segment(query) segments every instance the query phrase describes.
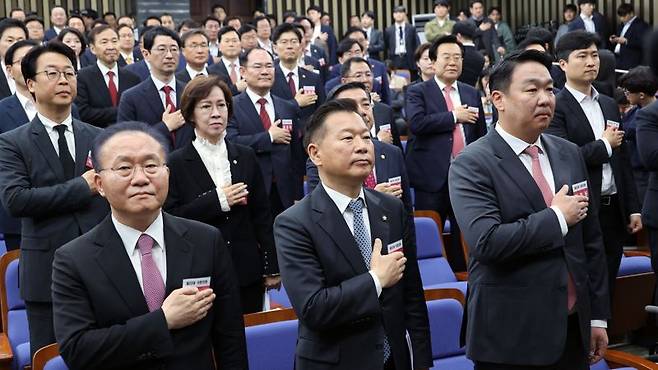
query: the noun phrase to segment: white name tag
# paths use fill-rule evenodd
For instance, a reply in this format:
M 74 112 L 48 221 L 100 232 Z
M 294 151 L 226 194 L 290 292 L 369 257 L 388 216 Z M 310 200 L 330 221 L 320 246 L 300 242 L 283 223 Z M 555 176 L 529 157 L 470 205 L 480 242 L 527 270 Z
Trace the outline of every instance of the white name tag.
M 282 128 L 283 128 L 289 131 L 292 131 L 293 125 L 293 121 L 290 119 L 282 119 Z
M 576 184 L 572 185 L 572 190 L 574 195 L 588 196 L 588 189 L 587 182 L 583 181 Z
M 479 114 L 479 108 L 477 107 L 470 107 L 469 105 L 468 110 L 471 112 L 477 114 Z
M 315 86 L 303 86 L 303 93 L 306 94 L 315 94 Z
M 210 283 L 211 279 L 210 277 L 202 277 L 200 278 L 193 278 L 183 279 L 182 287 L 185 287 L 190 286 L 198 288 L 200 290 L 206 289 L 210 287 Z
M 393 177 L 388 179 L 389 186 L 390 185 L 399 185 L 401 182 L 401 176 L 396 176 L 398 177 Z
M 391 125 L 389 124 L 385 124 L 380 126 L 380 131 L 390 131 L 391 129 Z
M 390 244 L 388 244 L 387 249 L 389 254 L 395 252 L 404 250 L 403 249 L 403 244 L 402 239 Z
M 606 124 L 608 128 L 609 127 L 612 127 L 616 129 L 619 129 L 620 125 L 620 123 L 616 121 L 611 120 L 607 120 Z

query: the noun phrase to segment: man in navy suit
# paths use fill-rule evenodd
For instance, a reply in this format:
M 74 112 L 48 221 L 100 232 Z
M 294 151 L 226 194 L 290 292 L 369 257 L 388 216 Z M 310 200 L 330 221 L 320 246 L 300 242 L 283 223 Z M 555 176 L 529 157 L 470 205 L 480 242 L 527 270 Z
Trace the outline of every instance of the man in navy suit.
M 636 16 L 633 5 L 628 3 L 623 3 L 618 6 L 617 13 L 621 22 L 615 35 L 610 36 L 609 42 L 612 44 L 616 59 L 616 68 L 628 70 L 644 63 L 644 57 L 643 53 L 645 36 L 650 32 L 651 28 L 644 20 Z
M 143 50 L 146 61 L 151 65 L 151 74 L 149 78 L 125 92 L 121 97 L 118 110 L 117 122 L 128 121 L 138 121 L 147 123 L 154 126 L 165 136 L 170 139 L 171 148 L 180 148 L 193 140 L 194 135 L 192 126 L 187 125 L 179 109 L 181 97 L 185 84 L 175 79 L 175 73 L 180 54 L 181 40 L 175 32 L 163 27 L 155 27 L 144 35 Z
M 148 62 L 144 57 L 144 53 L 142 52 L 144 49 L 144 36 L 155 27 L 147 26 L 143 28 L 142 27 L 139 38 L 139 43 L 134 47 L 133 54 L 135 58 L 133 63 L 126 66 L 126 70 L 139 76 L 142 82 L 143 81 L 149 78 L 151 67 Z M 138 54 L 142 59 L 137 59 Z
M 240 36 L 234 27 L 226 26 L 218 31 L 218 46 L 221 55 L 216 63 L 208 68 L 208 72 L 212 74 L 227 76 L 230 82 L 229 86 L 232 92 L 236 95 L 245 90 L 247 85 L 242 76 L 240 65 L 241 44 L 240 40 Z
M 228 76 L 218 73 L 215 69 L 211 74 L 208 61 L 208 39 L 204 31 L 200 29 L 195 29 L 185 32 L 181 38 L 182 46 L 182 56 L 181 60 L 186 62 L 184 67 L 176 73 L 175 78 L 179 81 L 187 83 L 192 79 L 198 76 L 207 76 L 210 74 L 217 75 L 230 87 L 233 94 L 236 95 L 237 91 Z
M 314 30 L 313 21 L 309 18 L 305 16 L 300 16 L 295 19 L 295 23 L 300 24 L 304 29 L 304 42 L 305 44 L 304 55 L 312 57 L 318 60 L 321 66 L 324 67 L 330 65 L 329 61 L 328 56 L 325 49 L 313 43 L 313 38 Z
M 309 156 L 318 168 L 321 185 L 299 202 L 276 218 L 274 226 L 275 241 L 282 280 L 299 320 L 299 331 L 295 359 L 296 368 L 300 370 L 321 369 L 366 369 L 370 370 L 393 369 L 401 370 L 426 369 L 432 366 L 431 348 L 427 310 L 423 297 L 415 244 L 411 239 L 413 231 L 402 203 L 394 197 L 364 188 L 363 183 L 372 173 L 374 158 L 373 145 L 367 128 L 352 99 L 335 99 L 321 106 L 308 124 L 304 140 Z
M 380 90 L 383 102 L 389 105 L 391 104 L 391 96 L 392 94 L 389 87 L 389 77 L 387 68 L 385 64 L 378 60 L 370 57 L 368 52 L 369 48 L 369 40 L 366 31 L 359 28 L 349 28 L 345 33 L 344 38 L 349 38 L 358 41 L 362 48 L 362 57 L 368 61 L 371 67 L 375 80 L 380 86 Z
M 322 24 L 321 20 L 322 14 L 322 8 L 317 5 L 312 5 L 307 8 L 307 16 L 311 21 L 313 28 L 312 38 L 311 39 L 312 43 L 318 42 L 318 41 L 325 45 L 324 49 L 328 57 L 327 63 L 330 65 L 336 64 L 338 61 L 336 52 L 337 50 L 337 41 L 333 30 L 330 26 Z
M 412 74 L 412 81 L 416 78 L 415 73 L 417 68 L 414 61 L 414 52 L 420 44 L 420 40 L 418 35 L 414 26 L 408 23 L 406 9 L 404 6 L 396 6 L 393 13 L 394 20 L 394 24 L 386 28 L 384 32 L 384 40 L 386 47 L 388 58 L 393 62 L 393 68 L 410 70 Z
M 374 27 L 375 15 L 374 11 L 365 11 L 361 16 L 361 24 L 363 29 L 366 33 L 366 37 L 369 41 L 368 52 L 368 56 L 373 59 L 381 60 L 381 53 L 385 50 L 385 45 L 383 36 L 382 31 Z
M 570 23 L 568 28 L 569 32 L 576 30 L 584 30 L 588 32 L 598 34 L 601 41 L 602 48 L 607 48 L 608 34 L 608 28 L 607 21 L 604 16 L 597 11 L 595 9 L 597 2 L 596 0 L 578 0 L 578 4 L 580 11 L 579 15 Z
M 67 14 L 65 9 L 61 6 L 54 6 L 51 10 L 51 28 L 48 29 L 45 34 L 44 39 L 46 42 L 52 39 L 56 39 L 60 32 L 66 27 L 67 21 Z
M 297 65 L 302 52 L 302 35 L 299 29 L 293 25 L 288 23 L 283 23 L 275 29 L 272 40 L 279 59 L 275 67 L 275 80 L 272 89 L 272 94 L 289 101 L 294 100 L 301 109 L 300 117 L 304 122 L 324 101 L 324 89 L 319 76 Z
M 304 170 L 304 159 L 300 142 L 299 107 L 295 104 L 271 94 L 275 76 L 275 67 L 272 55 L 264 49 L 255 48 L 247 51 L 240 56 L 240 72 L 247 85 L 247 89 L 233 99 L 233 113 L 227 128 L 227 138 L 237 143 L 249 146 L 255 150 L 271 204 L 272 214 L 276 215 L 292 205 L 294 200 L 302 198 L 302 178 Z
M 459 231 L 450 202 L 447 177 L 450 164 L 465 146 L 477 140 L 487 132 L 482 105 L 478 92 L 473 87 L 457 81 L 462 71 L 463 55 L 463 48 L 454 35 L 447 35 L 436 40 L 429 50 L 429 56 L 434 64 L 435 78 L 408 87 L 406 110 L 409 121 L 410 136 L 407 147 L 407 166 L 412 186 L 415 190 L 415 209 L 437 211 L 443 220 L 450 219 L 452 239 L 451 245 L 447 245 L 448 257 L 456 270 L 465 268 L 460 245 Z
M 2 99 L 12 95 L 15 91 L 15 82 L 9 77 L 4 58 L 8 48 L 16 42 L 18 41 L 27 39 L 28 32 L 25 26 L 22 22 L 15 19 L 8 18 L 0 21 L 0 66 L 2 70 L 0 72 L 0 99 Z

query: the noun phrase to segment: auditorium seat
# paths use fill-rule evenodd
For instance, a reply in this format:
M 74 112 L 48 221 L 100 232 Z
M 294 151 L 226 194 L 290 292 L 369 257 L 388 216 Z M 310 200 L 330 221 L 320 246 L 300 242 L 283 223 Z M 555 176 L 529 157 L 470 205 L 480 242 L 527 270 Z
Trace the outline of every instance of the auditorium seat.
M 425 291 L 426 302 L 428 311 L 432 349 L 433 369 L 468 370 L 473 370 L 473 363 L 466 357 L 464 348 L 460 346 L 460 337 L 463 309 L 464 297 L 460 290 L 452 289 L 433 289 Z
M 622 259 L 620 263 L 620 267 L 617 276 L 619 277 L 638 274 L 645 273 L 652 273 L 651 261 L 649 257 L 641 256 L 622 256 Z
M 643 358 L 638 356 L 616 350 L 607 349 L 604 359 L 595 364 L 590 366 L 590 370 L 606 370 L 610 369 L 621 370 L 631 370 L 635 369 L 642 370 L 654 370 L 658 369 L 658 365 Z
M 292 309 L 284 309 L 245 315 L 245 329 L 248 357 L 249 369 L 254 370 L 289 370 L 294 368 L 295 349 L 297 340 L 298 326 L 298 322 Z
M 67 366 L 62 358 L 59 354 L 59 348 L 57 344 L 52 344 L 38 350 L 34 356 L 32 370 L 68 370 L 68 366 Z
M 288 308 L 292 307 L 291 303 L 288 297 L 283 285 L 282 284 L 279 290 L 275 289 L 271 289 L 267 291 L 269 296 L 271 308 Z
M 19 250 L 8 252 L 0 258 L 0 272 L 4 277 L 0 283 L 0 305 L 2 312 L 3 330 L 7 335 L 13 355 L 13 362 L 12 367 L 15 369 L 23 369 L 23 367 L 31 363 L 29 343 L 29 334 L 26 314 L 24 302 L 21 298 L 18 284 Z

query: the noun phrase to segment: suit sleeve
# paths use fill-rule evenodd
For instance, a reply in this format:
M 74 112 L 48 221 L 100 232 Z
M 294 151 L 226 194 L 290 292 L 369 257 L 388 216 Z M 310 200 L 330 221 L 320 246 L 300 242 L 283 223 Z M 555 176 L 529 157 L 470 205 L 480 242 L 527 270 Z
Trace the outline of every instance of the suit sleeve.
M 109 122 L 113 122 L 117 114 L 117 107 L 93 107 L 90 103 L 90 97 L 94 92 L 90 91 L 90 87 L 86 80 L 87 79 L 78 79 L 78 85 L 77 96 L 75 101 L 79 108 L 80 116 L 82 121 L 90 123 L 98 127 L 106 127 Z
M 313 330 L 320 331 L 331 330 L 369 316 L 381 316 L 381 308 L 371 273 L 366 272 L 343 281 L 339 285 L 329 286 L 324 276 L 324 269 L 315 250 L 315 237 L 311 235 L 304 225 L 306 220 L 301 220 L 289 213 L 284 212 L 276 218 L 274 226 L 274 233 L 282 279 L 299 320 Z
M 137 120 L 137 108 L 133 102 L 132 96 L 129 92 L 125 92 L 121 97 L 119 103 L 117 111 L 117 122 L 132 121 Z
M 646 169 L 650 171 L 658 171 L 658 103 L 655 103 L 638 111 L 636 115 L 637 137 L 638 153 Z
M 595 140 L 580 146 L 580 150 L 588 166 L 599 166 L 610 161 L 606 147 L 602 140 Z M 553 119 L 549 127 L 545 131 L 545 133 L 555 135 L 570 141 L 569 132 L 567 121 L 568 121 L 567 114 L 561 106 L 560 102 L 557 103 Z
M 423 94 L 422 84 L 417 84 L 407 89 L 407 102 L 405 108 L 407 114 L 409 125 L 409 130 L 415 135 L 427 135 L 445 133 L 453 132 L 455 125 L 453 113 L 446 111 L 447 112 L 429 113 L 426 109 L 425 98 Z
M 237 122 L 236 114 L 234 113 L 230 119 L 227 128 L 227 138 L 236 143 L 251 147 L 256 153 L 263 153 L 272 151 L 273 144 L 268 131 L 266 131 L 250 134 L 245 134 L 241 132 L 240 127 L 241 123 Z
M 54 324 L 57 341 L 60 345 L 60 352 L 65 361 L 71 368 L 84 369 L 112 369 L 130 367 L 146 356 L 158 358 L 164 358 L 174 353 L 175 350 L 162 309 L 128 319 L 125 323 L 102 328 L 95 320 L 94 308 L 88 298 L 88 293 L 75 265 L 74 258 L 66 248 L 58 248 L 55 253 L 53 268 L 53 280 L 52 289 Z
M 320 182 L 317 166 L 312 162 L 310 158 L 306 160 L 306 172 L 307 182 L 309 193 L 313 191 L 317 186 Z
M 380 30 L 379 32 L 379 37 L 373 42 L 369 44 L 369 52 L 372 53 L 378 53 L 383 51 L 384 49 L 384 41 Z M 375 30 L 373 28 L 373 32 L 371 32 L 371 36 L 373 35 Z
M 382 76 L 382 81 L 380 85 L 381 98 L 382 102 L 390 106 L 391 104 L 391 93 L 390 91 L 388 74 L 385 70 Z
M 0 190 L 3 203 L 11 215 L 15 217 L 48 217 L 65 213 L 70 213 L 87 206 L 93 197 L 92 193 L 86 181 L 80 175 L 65 182 L 50 186 L 34 187 L 31 181 L 25 159 L 21 150 L 13 141 L 12 133 L 0 135 Z
M 629 142 L 625 139 L 616 151 L 621 163 L 621 168 L 623 179 L 620 180 L 624 182 L 624 190 L 622 195 L 628 212 L 627 217 L 633 214 L 641 213 L 641 202 L 640 202 L 630 160 L 629 147 Z M 629 220 L 625 218 L 624 222 L 628 222 Z M 616 176 L 614 181 L 619 181 Z M 625 129 L 622 125 L 621 130 Z M 632 144 L 637 145 L 634 141 Z
M 182 184 L 180 184 L 179 177 L 184 175 L 179 166 L 172 163 L 169 179 L 169 192 L 164 207 L 166 211 L 176 216 L 195 220 L 206 223 L 212 223 L 222 212 L 217 190 L 213 188 L 203 193 L 198 195 L 195 199 L 187 203 L 183 203 L 183 193 L 190 189 L 184 189 Z

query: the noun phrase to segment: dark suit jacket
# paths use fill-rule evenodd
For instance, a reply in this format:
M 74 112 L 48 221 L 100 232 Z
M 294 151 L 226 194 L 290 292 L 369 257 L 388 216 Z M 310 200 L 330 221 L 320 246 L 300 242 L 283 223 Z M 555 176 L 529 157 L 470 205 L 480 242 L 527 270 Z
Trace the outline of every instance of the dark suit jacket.
M 338 44 L 334 31 L 331 26 L 326 25 L 322 24 L 320 33 L 327 33 L 328 37 L 327 42 L 326 41 L 328 50 L 325 51 L 328 57 L 327 64 L 332 65 L 337 63 L 338 61 L 336 53 Z
M 368 189 L 364 190 L 370 224 L 371 239 L 379 238 L 383 242 L 382 254 L 386 253 L 388 244 L 402 240 L 407 263 L 402 280 L 390 288 L 385 288 L 379 297 L 353 236 L 338 209 L 322 185 L 276 218 L 274 228 L 282 280 L 299 320 L 299 332 L 295 361 L 297 370 L 326 368 L 339 369 L 383 369 L 383 338 L 387 336 L 396 370 L 410 369 L 410 353 L 405 338 L 405 330 L 410 335 L 414 366 L 419 369 L 432 367 L 431 350 L 427 314 L 416 257 L 416 246 L 410 239 L 413 232 L 402 203 L 397 199 Z
M 399 131 L 394 119 L 393 110 L 389 105 L 382 103 L 374 103 L 373 108 L 373 114 L 375 121 L 375 126 L 377 134 L 380 130 L 380 126 L 388 124 L 391 128 L 391 132 L 393 139 L 393 144 L 403 150 L 401 142 Z
M 484 58 L 480 52 L 473 46 L 464 46 L 464 56 L 463 63 L 462 72 L 458 80 L 473 87 L 475 87 L 482 72 L 484 64 Z
M 0 71 L 0 100 L 3 99 L 12 95 L 11 91 L 8 84 L 7 79 L 3 71 Z
M 304 126 L 305 122 L 318 107 L 324 103 L 325 99 L 325 91 L 320 76 L 303 68 L 299 67 L 298 70 L 299 77 L 298 75 L 299 86 L 296 86 L 297 90 L 301 89 L 305 86 L 315 86 L 315 91 L 318 96 L 316 103 L 303 108 L 301 108 L 300 117 L 303 121 Z M 271 90 L 272 94 L 291 102 L 296 102 L 290 91 L 287 76 L 284 75 L 278 63 L 277 62 L 275 72 L 275 80 Z
M 225 81 L 228 81 L 228 85 L 232 92 L 234 96 L 240 93 L 236 85 L 232 83 L 229 73 L 226 68 L 226 67 L 221 59 L 219 62 L 208 66 L 207 69 L 208 73 L 213 75 L 224 76 L 226 77 Z
M 132 64 L 125 66 L 125 70 L 130 72 L 139 76 L 141 81 L 143 81 L 149 78 L 150 76 L 150 72 L 147 65 L 145 60 L 139 60 L 141 61 L 136 61 Z
M 56 39 L 58 35 L 57 34 L 53 27 L 52 27 L 48 29 L 47 29 L 44 36 L 44 41 L 46 42 L 51 40 L 52 39 Z
M 596 10 L 593 14 L 593 20 L 595 27 L 596 32 L 599 36 L 601 43 L 603 49 L 607 48 L 609 33 L 607 21 L 603 15 Z M 568 31 L 581 30 L 585 30 L 585 25 L 583 20 L 578 13 L 573 21 L 569 23 L 568 27 Z
M 169 330 L 162 309 L 149 312 L 144 296 L 123 243 L 109 216 L 91 231 L 69 243 L 56 252 L 53 267 L 53 304 L 55 332 L 62 356 L 71 369 L 213 369 L 213 358 L 222 369 L 247 369 L 246 349 L 239 294 L 227 248 L 219 232 L 208 225 L 164 214 L 164 234 L 167 269 L 166 295 L 181 287 L 184 278 L 211 277 L 210 286 L 217 296 L 208 315 L 194 324 L 181 329 Z
M 455 125 L 453 113 L 448 111 L 443 94 L 434 78 L 411 86 L 407 90 L 406 112 L 409 123 L 410 138 L 408 140 L 406 155 L 408 171 L 412 187 L 428 192 L 439 192 L 446 183 L 451 159 L 453 132 Z M 461 82 L 457 82 L 461 103 L 469 106 L 479 108 L 479 118 L 475 124 L 463 124 L 464 133 L 467 144 L 474 142 L 486 133 L 486 126 L 482 104 L 478 91 L 472 87 Z
M 274 243 L 272 228 L 272 219 L 269 200 L 255 154 L 251 148 L 225 141 L 230 165 L 232 183 L 244 182 L 247 186 L 248 194 L 247 205 L 234 205 L 229 212 L 222 212 L 216 187 L 199 154 L 192 143 L 170 154 L 167 165 L 170 169 L 169 191 L 165 209 L 172 214 L 206 223 L 219 229 L 230 250 L 240 286 L 251 285 L 262 279 L 264 275 L 275 274 L 279 272 Z
M 642 220 L 644 224 L 653 229 L 658 229 L 658 103 L 655 102 L 650 105 L 643 108 L 636 115 L 637 137 L 638 153 L 647 171 L 651 171 L 646 195 L 643 203 L 642 216 Z
M 91 66 L 96 64 L 97 60 L 96 56 L 91 52 L 90 48 L 86 48 L 84 52 L 80 55 L 80 59 L 81 69 L 85 68 L 86 67 Z
M 630 69 L 644 63 L 644 55 L 643 53 L 645 36 L 650 32 L 651 28 L 642 18 L 637 17 L 631 24 L 624 36 L 627 40 L 627 43 L 621 45 L 619 54 L 616 54 L 616 68 L 623 69 Z M 619 36 L 621 33 L 623 28 L 623 24 L 619 24 L 616 35 Z
M 30 122 L 0 136 L 0 193 L 3 204 L 12 216 L 22 218 L 22 236 L 20 270 L 20 288 L 22 298 L 27 301 L 47 302 L 51 301 L 51 276 L 54 250 L 94 227 L 108 212 L 107 202 L 97 194 L 93 195 L 87 183 L 80 175 L 86 171 L 85 163 L 95 137 L 100 133 L 100 129 L 75 119 L 73 121 L 73 130 L 75 138 L 75 178 L 65 180 L 62 167 L 46 129 L 37 116 Z
M 230 90 L 233 96 L 237 95 L 239 92 L 236 86 L 232 84 L 230 78 L 226 75 L 221 74 L 216 71 L 217 70 L 211 71 L 207 69 L 209 75 L 215 75 L 219 77 L 222 81 L 226 83 Z M 192 79 L 187 70 L 183 70 L 179 71 L 174 75 L 176 79 L 186 84 Z
M 415 27 L 407 22 L 404 30 L 406 51 L 405 58 L 406 66 L 401 66 L 413 71 L 417 69 L 414 58 L 414 53 L 420 44 L 420 40 Z M 392 59 L 395 54 L 396 46 L 396 35 L 399 31 L 396 25 L 394 24 L 385 29 L 384 34 L 384 40 L 386 47 L 388 59 Z
M 381 60 L 380 53 L 385 50 L 385 45 L 382 31 L 381 31 L 373 26 L 371 30 L 371 34 L 370 34 L 368 51 L 369 57 L 377 60 Z
M 550 126 L 546 132 L 566 139 L 578 145 L 587 165 L 588 177 L 592 187 L 589 191 L 590 199 L 598 200 L 601 196 L 602 176 L 602 165 L 607 162 L 611 165 L 620 205 L 623 220 L 627 220 L 631 213 L 640 213 L 640 205 L 632 173 L 627 145 L 625 140 L 620 147 L 612 150 L 612 157 L 608 157 L 605 145 L 602 140 L 596 140 L 588 120 L 579 104 L 571 93 L 565 88 L 556 96 L 556 107 L 554 116 Z M 615 101 L 610 97 L 600 94 L 599 103 L 605 120 L 612 120 L 621 123 L 618 107 Z
M 78 74 L 78 93 L 75 101 L 79 106 L 83 120 L 99 127 L 107 127 L 117 121 L 117 107 L 112 106 L 112 102 L 110 96 L 109 91 L 102 74 L 98 66 L 94 65 L 81 69 Z M 127 90 L 132 87 L 137 85 L 141 82 L 138 76 L 119 67 L 118 74 L 118 99 Z
M 291 143 L 288 145 L 272 143 L 269 134 L 264 128 L 257 111 L 247 93 L 241 93 L 233 99 L 233 114 L 229 121 L 227 132 L 227 138 L 236 143 L 249 146 L 255 151 L 268 194 L 270 194 L 273 182 L 273 178 L 276 179 L 276 186 L 284 208 L 291 206 L 294 200 L 302 198 L 302 179 L 304 164 L 301 141 L 301 129 L 299 121 L 299 106 L 271 94 L 275 110 L 275 117 L 270 117 L 272 124 L 279 119 L 291 119 L 293 123 L 293 130 L 291 134 Z
M 373 85 L 372 90 L 380 95 L 381 101 L 391 106 L 391 96 L 392 94 L 389 87 L 389 80 L 387 68 L 382 62 L 372 59 L 374 60 L 368 60 L 373 76 Z M 328 79 L 325 89 L 327 93 L 334 87 L 340 83 L 340 76 L 341 64 L 335 64 L 329 68 Z
M 118 108 L 117 122 L 130 121 L 137 121 L 144 122 L 155 127 L 166 138 L 170 140 L 171 148 L 176 149 L 185 146 L 193 140 L 194 136 L 194 131 L 191 125 L 187 123 L 174 131 L 175 137 L 175 142 L 171 141 L 172 137 L 167 127 L 162 120 L 162 115 L 164 112 L 164 106 L 152 78 L 148 78 L 139 84 L 129 89 L 122 94 Z M 186 83 L 176 80 L 176 105 L 180 108 L 182 93 Z
M 477 361 L 530 366 L 548 365 L 557 362 L 564 350 L 567 330 L 567 281 L 570 273 L 575 284 L 577 296 L 576 309 L 578 313 L 583 351 L 590 351 L 590 319 L 604 320 L 610 317 L 605 256 L 596 207 L 590 205 L 588 215 L 583 221 L 571 227 L 563 238 L 556 213 L 547 206 L 532 176 L 510 147 L 496 131 L 492 131 L 482 139 L 468 146 L 452 163 L 449 176 L 449 191 L 452 204 L 460 204 L 454 210 L 465 240 L 470 247 L 468 293 L 466 312 L 466 349 L 468 358 Z M 542 135 L 541 140 L 551 164 L 556 189 L 587 180 L 587 169 L 577 147 L 565 140 L 548 135 Z

